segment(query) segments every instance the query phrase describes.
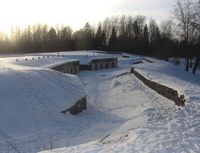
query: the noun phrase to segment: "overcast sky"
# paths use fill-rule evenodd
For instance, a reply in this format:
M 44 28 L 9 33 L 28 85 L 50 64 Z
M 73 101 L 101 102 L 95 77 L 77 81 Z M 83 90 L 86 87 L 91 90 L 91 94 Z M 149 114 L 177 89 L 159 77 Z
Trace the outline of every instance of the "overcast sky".
M 124 14 L 131 15 L 144 15 L 148 17 L 152 17 L 158 20 L 165 19 L 170 16 L 170 12 L 172 11 L 175 0 L 0 0 L 0 29 L 5 31 L 11 28 L 11 26 L 22 26 L 30 24 L 45 23 L 52 25 L 59 24 L 66 24 L 70 26 L 74 29 L 78 29 L 81 27 L 83 27 L 86 22 L 93 24 L 104 19 L 109 16 Z

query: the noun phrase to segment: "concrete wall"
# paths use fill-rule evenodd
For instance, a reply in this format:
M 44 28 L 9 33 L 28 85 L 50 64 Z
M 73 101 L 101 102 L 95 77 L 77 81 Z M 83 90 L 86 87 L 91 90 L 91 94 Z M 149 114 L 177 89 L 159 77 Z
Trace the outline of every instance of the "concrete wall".
M 106 69 L 110 68 L 114 68 L 118 67 L 118 62 L 117 58 L 112 58 L 110 59 L 98 59 L 92 60 L 90 64 L 91 68 L 91 70 L 95 71 L 94 70 Z
M 184 106 L 185 104 L 185 100 L 184 95 L 181 95 L 179 98 L 178 92 L 175 90 L 166 86 L 160 84 L 156 82 L 151 81 L 142 76 L 142 75 L 134 70 L 134 68 L 131 69 L 131 73 L 132 73 L 146 85 L 152 89 L 156 91 L 161 95 L 175 102 L 176 105 L 180 106 Z
M 91 70 L 91 66 L 89 65 L 81 65 L 79 66 L 80 70 Z
M 84 97 L 78 101 L 71 107 L 63 111 L 62 112 L 62 113 L 66 113 L 69 112 L 73 115 L 76 115 L 78 113 L 82 112 L 82 111 L 87 109 L 87 102 L 86 97 Z
M 73 62 L 70 62 L 57 66 L 53 68 L 51 68 L 57 71 L 59 71 L 64 73 L 75 74 L 79 72 L 79 62 L 77 61 Z

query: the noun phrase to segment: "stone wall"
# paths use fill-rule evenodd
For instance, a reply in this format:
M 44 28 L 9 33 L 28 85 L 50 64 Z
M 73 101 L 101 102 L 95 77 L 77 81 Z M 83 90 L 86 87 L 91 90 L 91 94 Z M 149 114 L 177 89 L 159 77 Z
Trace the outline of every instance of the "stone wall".
M 52 68 L 53 69 L 57 71 L 59 71 L 64 73 L 75 74 L 79 72 L 79 62 L 78 61 L 76 62 L 70 62 L 60 65 L 57 66 Z
M 166 86 L 160 84 L 156 82 L 151 81 L 147 79 L 139 73 L 134 70 L 134 68 L 131 69 L 131 73 L 132 73 L 146 85 L 150 88 L 156 91 L 161 95 L 175 102 L 176 105 L 180 106 L 184 106 L 185 104 L 185 100 L 184 95 L 181 95 L 179 98 L 178 92 L 175 90 Z
M 142 59 L 150 63 L 153 63 L 153 61 L 149 59 L 145 58 Z
M 86 96 L 84 97 L 78 101 L 71 107 L 61 112 L 64 113 L 70 112 L 72 115 L 76 115 L 78 113 L 82 112 L 82 111 L 87 109 L 87 103 Z
M 115 68 L 118 66 L 118 59 L 116 58 L 111 58 L 107 59 L 97 59 L 91 60 L 90 64 L 91 68 L 91 70 L 98 70 L 102 69 Z

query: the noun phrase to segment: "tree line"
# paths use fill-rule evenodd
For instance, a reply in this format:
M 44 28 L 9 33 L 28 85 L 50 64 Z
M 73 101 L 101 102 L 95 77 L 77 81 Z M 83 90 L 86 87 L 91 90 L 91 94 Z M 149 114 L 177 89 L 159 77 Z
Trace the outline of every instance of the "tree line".
M 87 22 L 84 27 L 77 31 L 73 31 L 71 27 L 67 26 L 61 26 L 51 27 L 45 24 L 43 25 L 39 24 L 35 25 L 31 25 L 24 28 L 17 27 L 11 31 L 10 39 L 7 35 L 0 34 L 0 52 L 32 52 L 48 51 L 52 51 L 85 50 L 90 50 L 92 49 L 112 51 L 122 51 L 132 53 L 153 55 L 154 53 L 159 54 L 159 51 L 167 47 L 170 48 L 174 48 L 175 42 L 172 37 L 172 21 L 166 21 L 161 24 L 163 25 L 159 27 L 159 26 L 154 19 L 150 19 L 148 24 L 145 16 L 131 16 L 121 15 L 123 16 L 118 16 L 106 18 L 103 22 L 99 22 L 97 26 L 92 26 Z
M 11 30 L 10 37 L 0 32 L 0 53 L 29 52 L 61 51 L 76 50 L 89 50 L 93 49 L 111 51 L 121 51 L 136 54 L 140 54 L 159 57 L 160 58 L 167 58 L 173 56 L 180 56 L 188 58 L 187 59 L 186 71 L 189 69 L 190 62 L 193 57 L 197 59 L 194 67 L 198 66 L 200 56 L 199 49 L 200 47 L 200 0 L 177 0 L 172 14 L 174 19 L 164 20 L 158 24 L 154 19 L 147 20 L 145 16 L 128 16 L 124 15 L 106 18 L 104 21 L 98 23 L 97 26 L 92 26 L 87 22 L 84 27 L 74 32 L 71 27 L 65 25 L 52 27 L 45 24 L 30 25 L 24 28 L 18 27 Z

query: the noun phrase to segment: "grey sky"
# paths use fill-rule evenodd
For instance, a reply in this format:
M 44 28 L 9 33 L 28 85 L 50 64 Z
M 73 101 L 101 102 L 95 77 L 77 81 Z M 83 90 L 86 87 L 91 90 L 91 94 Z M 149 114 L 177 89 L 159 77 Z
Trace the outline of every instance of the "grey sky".
M 138 15 L 139 14 L 144 15 L 148 17 L 152 17 L 158 19 L 164 19 L 167 17 L 169 17 L 175 3 L 175 0 L 120 0 L 118 4 L 115 5 L 117 6 L 113 6 L 112 11 L 113 15 L 115 13 L 122 13 L 134 15 Z

